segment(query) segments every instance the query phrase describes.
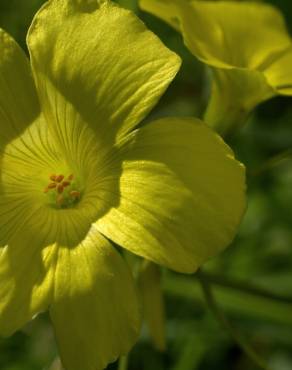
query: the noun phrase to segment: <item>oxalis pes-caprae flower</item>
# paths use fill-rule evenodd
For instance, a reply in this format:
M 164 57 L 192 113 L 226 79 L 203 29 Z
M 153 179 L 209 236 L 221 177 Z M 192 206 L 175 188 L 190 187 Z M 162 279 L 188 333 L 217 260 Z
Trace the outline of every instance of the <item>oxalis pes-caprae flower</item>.
M 226 134 L 237 129 L 246 122 L 248 115 L 258 104 L 277 95 L 292 96 L 292 75 L 291 71 L 292 59 L 292 41 L 283 16 L 277 8 L 269 4 L 246 1 L 242 2 L 228 1 L 206 1 L 152 0 L 139 0 L 142 8 L 164 20 L 181 33 L 185 44 L 192 54 L 211 69 L 212 75 L 212 90 L 205 116 L 205 121 L 222 134 Z
M 62 361 L 66 370 L 98 370 L 128 351 L 137 339 L 140 322 L 139 312 L 133 280 L 124 260 L 111 241 L 142 257 L 181 272 L 192 273 L 207 259 L 225 248 L 233 238 L 245 207 L 244 169 L 224 142 L 205 125 L 197 119 L 167 118 L 152 122 L 139 129 L 133 130 L 154 105 L 175 75 L 180 65 L 180 59 L 166 48 L 131 12 L 122 9 L 108 1 L 64 0 L 51 0 L 37 13 L 29 30 L 27 40 L 30 56 L 30 64 L 25 54 L 6 32 L 0 32 L 0 92 L 1 144 L 0 231 L 1 246 L 0 265 L 0 334 L 9 336 L 42 311 L 49 310 L 54 327 Z

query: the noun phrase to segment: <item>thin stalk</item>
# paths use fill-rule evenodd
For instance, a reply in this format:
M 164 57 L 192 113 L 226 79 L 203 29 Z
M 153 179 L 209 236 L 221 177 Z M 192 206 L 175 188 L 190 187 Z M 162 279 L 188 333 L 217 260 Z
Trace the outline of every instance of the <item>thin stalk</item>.
M 127 370 L 128 366 L 128 357 L 126 354 L 125 356 L 121 356 L 119 359 L 118 366 L 118 370 Z
M 214 285 L 226 287 L 236 290 L 251 294 L 256 296 L 260 296 L 266 298 L 279 301 L 286 303 L 292 303 L 292 296 L 288 296 L 277 293 L 272 292 L 266 289 L 256 286 L 253 284 L 245 281 L 232 278 L 231 280 L 223 276 L 211 273 L 200 271 L 200 273 L 193 276 L 199 279 L 203 276 L 206 281 Z
M 292 160 L 292 148 L 290 148 L 270 158 L 265 162 L 257 168 L 249 171 L 249 175 L 253 177 L 260 175 L 265 172 L 279 165 L 288 160 Z
M 230 335 L 242 350 L 259 368 L 265 370 L 269 370 L 265 362 L 246 341 L 242 335 L 237 329 L 233 327 L 219 307 L 218 307 L 215 299 L 213 295 L 211 287 L 203 274 L 198 270 L 197 275 L 200 281 L 203 292 L 208 306 L 210 310 L 221 325 Z

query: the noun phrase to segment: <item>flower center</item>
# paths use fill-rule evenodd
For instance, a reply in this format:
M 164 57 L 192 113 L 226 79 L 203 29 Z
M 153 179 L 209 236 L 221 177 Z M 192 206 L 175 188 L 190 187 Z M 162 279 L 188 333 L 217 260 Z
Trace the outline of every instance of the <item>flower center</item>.
M 58 208 L 68 208 L 73 206 L 79 201 L 81 197 L 81 193 L 79 189 L 78 183 L 72 174 L 66 177 L 62 174 L 57 175 L 53 174 L 49 176 L 49 181 L 48 185 L 44 188 L 44 193 L 48 196 L 50 204 Z

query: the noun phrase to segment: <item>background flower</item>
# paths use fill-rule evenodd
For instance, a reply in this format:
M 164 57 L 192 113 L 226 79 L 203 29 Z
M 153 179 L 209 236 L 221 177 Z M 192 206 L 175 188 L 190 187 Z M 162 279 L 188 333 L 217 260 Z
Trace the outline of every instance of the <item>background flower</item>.
M 161 18 L 182 33 L 185 44 L 196 57 L 211 68 L 212 74 L 212 88 L 210 100 L 205 116 L 206 121 L 222 134 L 234 130 L 245 122 L 250 112 L 258 104 L 278 94 L 292 95 L 292 76 L 291 72 L 292 52 L 292 42 L 282 15 L 276 8 L 264 3 L 241 2 L 154 0 L 141 0 L 140 4 L 143 9 L 152 13 Z

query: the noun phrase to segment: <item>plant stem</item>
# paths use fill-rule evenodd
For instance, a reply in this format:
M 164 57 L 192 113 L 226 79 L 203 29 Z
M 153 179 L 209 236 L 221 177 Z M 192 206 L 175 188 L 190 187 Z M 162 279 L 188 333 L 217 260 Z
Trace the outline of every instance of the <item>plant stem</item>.
M 197 277 L 195 278 L 202 279 L 202 275 L 206 281 L 212 284 L 219 286 L 227 287 L 236 290 L 242 291 L 253 295 L 275 300 L 280 301 L 286 303 L 292 303 L 292 296 L 288 296 L 272 292 L 263 288 L 261 288 L 245 281 L 234 279 L 231 280 L 223 276 L 205 272 L 201 271 L 193 276 Z
M 126 354 L 125 356 L 121 356 L 119 359 L 118 368 L 118 370 L 127 370 L 128 366 L 128 357 Z
M 265 172 L 275 167 L 288 160 L 292 160 L 292 148 L 285 150 L 284 151 L 273 156 L 257 168 L 249 171 L 249 175 L 253 177 L 260 175 Z
M 205 275 L 198 271 L 197 274 L 201 284 L 202 290 L 209 308 L 215 317 L 220 323 L 225 330 L 226 330 L 239 346 L 242 350 L 259 368 L 264 370 L 268 370 L 268 368 L 264 361 L 249 345 L 241 334 L 237 329 L 233 327 L 224 314 L 217 305 L 210 286 L 208 281 L 205 279 Z

